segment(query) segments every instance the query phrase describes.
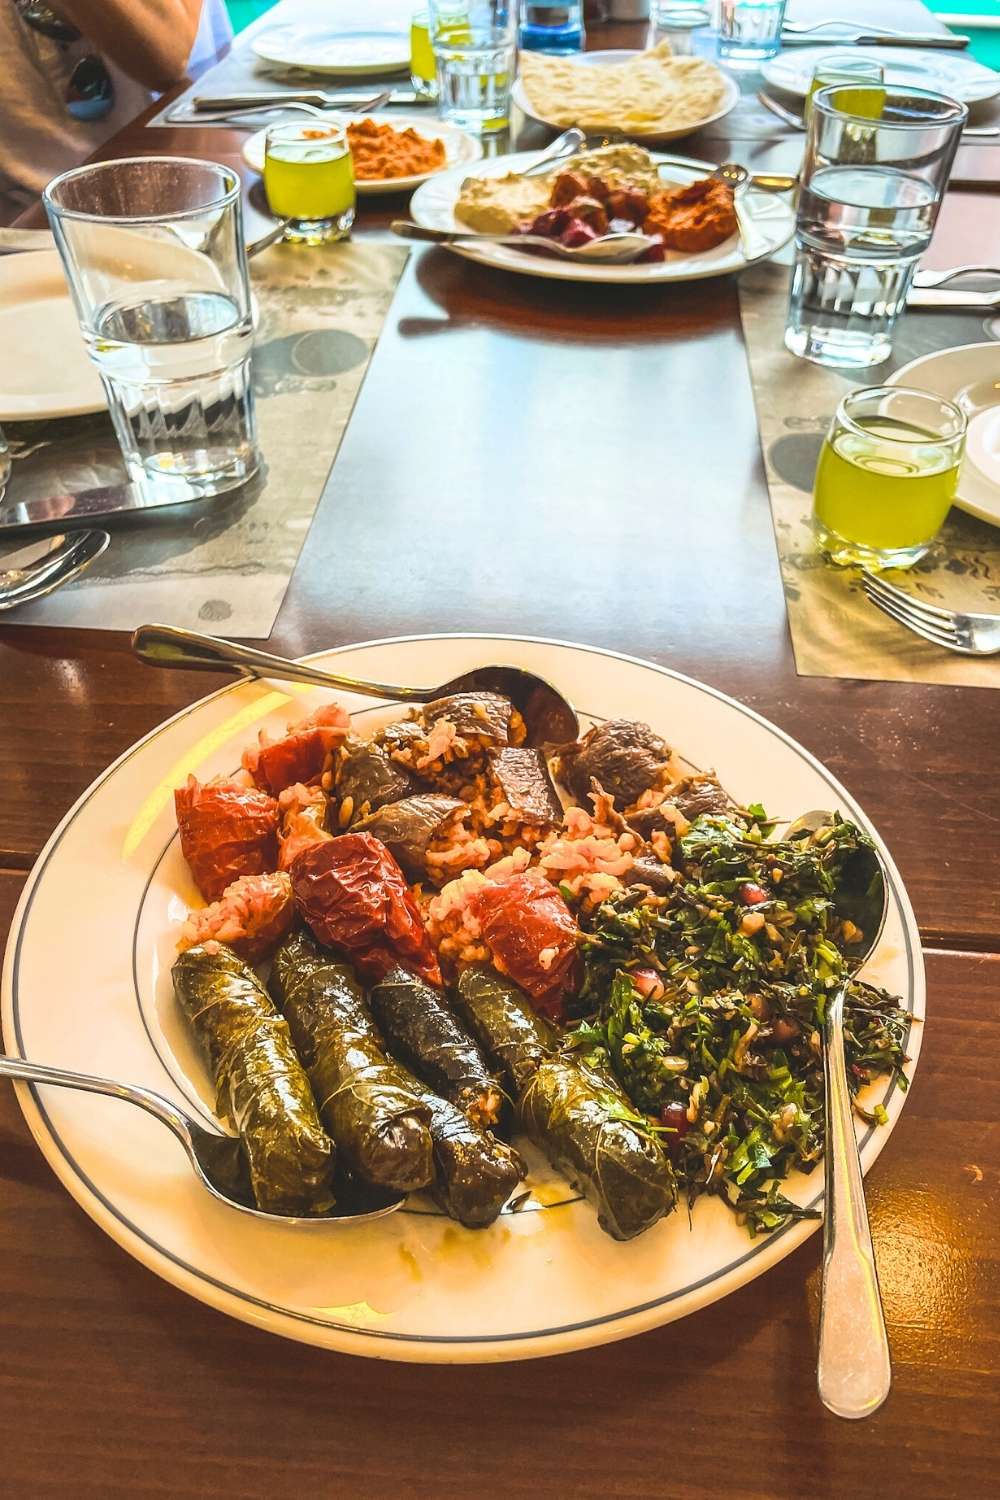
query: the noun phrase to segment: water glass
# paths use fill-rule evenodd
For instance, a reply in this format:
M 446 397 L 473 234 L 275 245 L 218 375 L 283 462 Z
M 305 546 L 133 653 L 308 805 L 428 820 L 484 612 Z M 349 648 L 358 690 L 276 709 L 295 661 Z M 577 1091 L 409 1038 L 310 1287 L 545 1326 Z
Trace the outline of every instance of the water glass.
M 657 40 L 668 40 L 673 56 L 690 56 L 703 49 L 708 51 L 706 44 L 711 34 L 712 19 L 708 8 L 694 4 L 678 4 L 676 0 L 662 0 L 654 7 L 653 18 L 655 24 Z
M 841 400 L 820 454 L 814 485 L 813 527 L 820 547 L 835 564 L 861 564 L 871 569 L 910 567 L 927 553 L 954 500 L 965 442 L 966 418 L 957 405 L 934 394 L 910 388 L 885 386 L 852 391 Z
M 410 39 L 411 54 L 410 63 L 411 84 L 418 98 L 428 100 L 436 100 L 438 96 L 436 64 L 431 41 L 429 11 L 415 13 L 411 20 Z
M 431 37 L 437 68 L 439 111 L 442 117 L 475 134 L 490 134 L 508 129 L 511 95 L 515 58 L 514 8 L 504 0 L 430 0 Z
M 730 67 L 755 69 L 759 63 L 775 56 L 781 48 L 781 34 L 786 6 L 785 0 L 720 0 L 719 9 L 718 54 Z
M 582 50 L 585 38 L 583 7 L 582 0 L 519 0 L 520 18 L 518 42 L 521 49 L 538 51 L 550 55 L 572 55 Z
M 243 483 L 258 467 L 251 375 L 253 324 L 240 198 L 240 179 L 234 170 L 211 161 L 147 156 L 74 168 L 49 182 L 43 198 L 91 358 L 97 366 L 130 479 L 143 486 L 176 492 L 178 499 L 214 495 Z
M 269 208 L 276 217 L 289 219 L 283 238 L 313 245 L 346 238 L 354 221 L 356 198 L 352 159 L 345 131 L 342 126 L 315 120 L 299 121 L 271 126 L 266 133 L 264 182 Z
M 877 118 L 848 108 L 857 88 L 837 85 L 821 89 L 814 98 L 802 172 L 796 227 L 796 254 L 784 344 L 792 353 L 831 367 L 869 367 L 889 358 L 894 322 L 905 303 L 914 268 L 929 243 L 968 112 L 963 103 L 920 88 L 883 87 Z

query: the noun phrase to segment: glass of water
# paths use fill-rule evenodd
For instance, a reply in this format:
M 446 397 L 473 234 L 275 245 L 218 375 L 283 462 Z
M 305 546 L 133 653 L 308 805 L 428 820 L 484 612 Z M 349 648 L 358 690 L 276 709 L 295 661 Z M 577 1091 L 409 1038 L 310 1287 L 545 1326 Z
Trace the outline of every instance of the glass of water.
M 175 490 L 179 499 L 215 495 L 245 482 L 258 468 L 250 368 L 253 322 L 241 212 L 239 176 L 231 169 L 209 161 L 162 157 L 123 159 L 73 169 L 51 180 L 43 197 L 88 349 L 106 390 L 111 417 L 130 478 L 141 485 Z
M 869 367 L 889 358 L 894 322 L 905 303 L 915 266 L 929 243 L 968 112 L 962 103 L 930 91 L 882 86 L 875 116 L 846 107 L 858 93 L 856 85 L 822 88 L 814 97 L 802 173 L 796 228 L 796 253 L 785 338 L 786 347 L 796 355 L 833 367 Z
M 515 0 L 430 0 L 431 39 L 437 67 L 438 103 L 440 116 L 475 134 L 490 134 L 508 129 L 515 56 Z
M 781 48 L 781 35 L 787 0 L 720 0 L 718 16 L 718 55 L 732 67 L 756 68 L 759 63 L 775 56 Z

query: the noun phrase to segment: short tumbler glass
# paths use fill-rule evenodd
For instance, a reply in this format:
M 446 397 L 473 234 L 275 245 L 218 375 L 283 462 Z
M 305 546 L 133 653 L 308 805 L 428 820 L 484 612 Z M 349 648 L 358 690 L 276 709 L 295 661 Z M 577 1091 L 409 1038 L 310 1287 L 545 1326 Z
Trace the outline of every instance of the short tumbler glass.
M 438 93 L 435 58 L 431 43 L 429 11 L 420 11 L 411 18 L 410 43 L 411 48 L 410 67 L 411 84 L 419 99 L 436 100 Z
M 910 567 L 928 551 L 954 500 L 965 442 L 966 418 L 955 404 L 931 393 L 897 385 L 854 390 L 842 399 L 821 450 L 814 483 L 813 525 L 819 547 L 836 564 L 861 564 L 871 569 Z
M 889 358 L 894 322 L 905 304 L 914 269 L 930 240 L 968 110 L 950 97 L 915 88 L 882 87 L 877 117 L 847 108 L 858 93 L 856 85 L 822 88 L 814 97 L 801 178 L 796 228 L 796 252 L 785 341 L 791 353 L 832 367 L 869 367 Z
M 781 35 L 787 0 L 720 0 L 718 16 L 718 56 L 731 67 L 754 69 L 761 62 L 774 57 L 781 48 Z
M 284 239 L 313 245 L 347 238 L 355 217 L 356 193 L 352 159 L 345 129 L 339 124 L 311 119 L 274 124 L 267 130 L 265 151 L 264 184 L 270 210 L 277 218 L 288 219 Z
M 175 491 L 178 500 L 213 495 L 240 485 L 258 469 L 251 373 L 253 323 L 240 200 L 240 180 L 235 171 L 210 161 L 148 156 L 75 168 L 53 179 L 44 191 L 44 201 L 87 345 L 107 395 L 110 414 L 130 478 L 142 486 Z
M 443 118 L 473 133 L 484 135 L 503 131 L 509 127 L 511 89 L 515 64 L 515 0 L 430 0 L 431 40 L 436 61 L 439 112 Z

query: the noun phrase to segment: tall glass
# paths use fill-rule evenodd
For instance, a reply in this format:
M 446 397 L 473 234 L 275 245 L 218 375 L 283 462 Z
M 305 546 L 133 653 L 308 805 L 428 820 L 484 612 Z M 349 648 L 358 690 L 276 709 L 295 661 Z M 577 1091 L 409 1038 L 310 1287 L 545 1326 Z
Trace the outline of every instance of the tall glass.
M 931 393 L 901 386 L 868 388 L 851 392 L 842 399 L 822 449 L 815 477 L 813 523 L 819 547 L 838 564 L 862 564 L 872 569 L 911 566 L 927 552 L 946 517 L 955 495 L 966 435 L 966 417 L 955 404 Z
M 490 134 L 508 129 L 515 56 L 515 0 L 430 0 L 431 38 L 437 69 L 439 112 L 444 118 L 476 134 Z
M 264 182 L 269 208 L 276 217 L 289 220 L 284 238 L 313 245 L 348 237 L 355 216 L 356 196 L 352 159 L 344 127 L 318 120 L 296 121 L 275 124 L 266 131 Z
M 410 71 L 412 88 L 420 99 L 436 100 L 438 92 L 437 86 L 436 63 L 431 43 L 430 30 L 430 14 L 427 10 L 415 13 L 411 20 L 410 39 L 411 50 Z
M 210 161 L 148 156 L 75 168 L 53 179 L 44 191 L 44 201 L 87 345 L 106 391 L 110 413 L 130 477 L 137 483 L 176 490 L 179 498 L 215 495 L 245 482 L 258 468 L 251 376 L 253 325 L 240 199 L 240 180 L 235 171 Z
M 884 86 L 877 118 L 844 107 L 858 90 L 838 85 L 821 89 L 814 97 L 801 180 L 796 229 L 796 254 L 785 339 L 786 348 L 800 356 L 832 367 L 869 367 L 889 358 L 894 323 L 905 302 L 915 266 L 929 243 L 968 112 L 964 104 L 930 91 Z
M 862 57 L 852 57 L 835 54 L 830 61 L 821 61 L 816 65 L 805 103 L 804 112 L 807 125 L 811 115 L 813 98 L 820 89 L 835 85 L 844 85 L 844 91 L 841 97 L 842 107 L 853 114 L 878 119 L 884 107 L 883 68 L 876 60 Z
M 781 34 L 787 0 L 720 0 L 719 9 L 718 54 L 730 67 L 756 68 L 759 63 L 775 56 L 781 48 Z

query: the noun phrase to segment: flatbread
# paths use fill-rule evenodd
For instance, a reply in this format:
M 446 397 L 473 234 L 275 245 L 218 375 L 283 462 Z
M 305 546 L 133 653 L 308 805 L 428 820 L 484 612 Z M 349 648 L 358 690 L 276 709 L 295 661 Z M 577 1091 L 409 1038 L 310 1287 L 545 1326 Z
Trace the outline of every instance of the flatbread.
M 586 64 L 564 57 L 525 52 L 520 55 L 520 75 L 533 115 L 561 128 L 575 125 L 586 131 L 616 131 L 629 135 L 652 135 L 689 127 L 693 129 L 718 110 L 726 94 L 726 80 L 720 69 L 703 57 L 673 57 L 667 41 L 618 65 Z

